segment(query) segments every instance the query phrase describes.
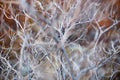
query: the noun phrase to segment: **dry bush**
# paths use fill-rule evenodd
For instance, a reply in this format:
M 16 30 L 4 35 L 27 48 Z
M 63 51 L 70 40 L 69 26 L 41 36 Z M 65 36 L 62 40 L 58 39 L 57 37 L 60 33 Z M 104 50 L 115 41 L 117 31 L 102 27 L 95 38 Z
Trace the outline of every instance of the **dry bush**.
M 0 3 L 0 80 L 116 80 L 120 79 L 120 21 L 120 1 L 118 0 L 61 0 L 1 0 Z

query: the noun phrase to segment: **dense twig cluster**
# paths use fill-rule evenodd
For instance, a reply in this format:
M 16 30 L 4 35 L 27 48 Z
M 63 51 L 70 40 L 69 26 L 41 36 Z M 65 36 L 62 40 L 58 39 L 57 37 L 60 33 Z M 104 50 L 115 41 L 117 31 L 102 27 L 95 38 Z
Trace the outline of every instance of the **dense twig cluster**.
M 0 3 L 0 80 L 58 80 L 113 80 L 120 79 L 119 75 L 120 73 L 120 0 L 110 0 L 112 1 L 106 0 L 107 1 L 99 0 L 1 0 Z

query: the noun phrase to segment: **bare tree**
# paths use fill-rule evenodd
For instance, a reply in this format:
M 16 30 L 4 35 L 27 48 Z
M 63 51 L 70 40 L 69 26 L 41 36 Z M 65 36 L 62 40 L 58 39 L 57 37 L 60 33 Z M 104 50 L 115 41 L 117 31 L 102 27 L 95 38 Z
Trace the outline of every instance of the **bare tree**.
M 120 0 L 104 0 L 106 1 L 100 0 L 1 0 L 0 3 L 0 80 L 29 80 L 27 79 L 34 80 L 113 80 L 120 79 L 119 75 L 120 65 L 120 59 L 119 61 L 120 53 Z

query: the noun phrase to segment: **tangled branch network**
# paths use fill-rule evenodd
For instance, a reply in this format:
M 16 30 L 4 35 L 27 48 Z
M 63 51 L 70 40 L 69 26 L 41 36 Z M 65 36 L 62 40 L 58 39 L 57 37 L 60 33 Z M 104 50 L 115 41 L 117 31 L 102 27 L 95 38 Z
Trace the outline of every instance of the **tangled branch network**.
M 0 0 L 0 80 L 120 80 L 120 0 Z

